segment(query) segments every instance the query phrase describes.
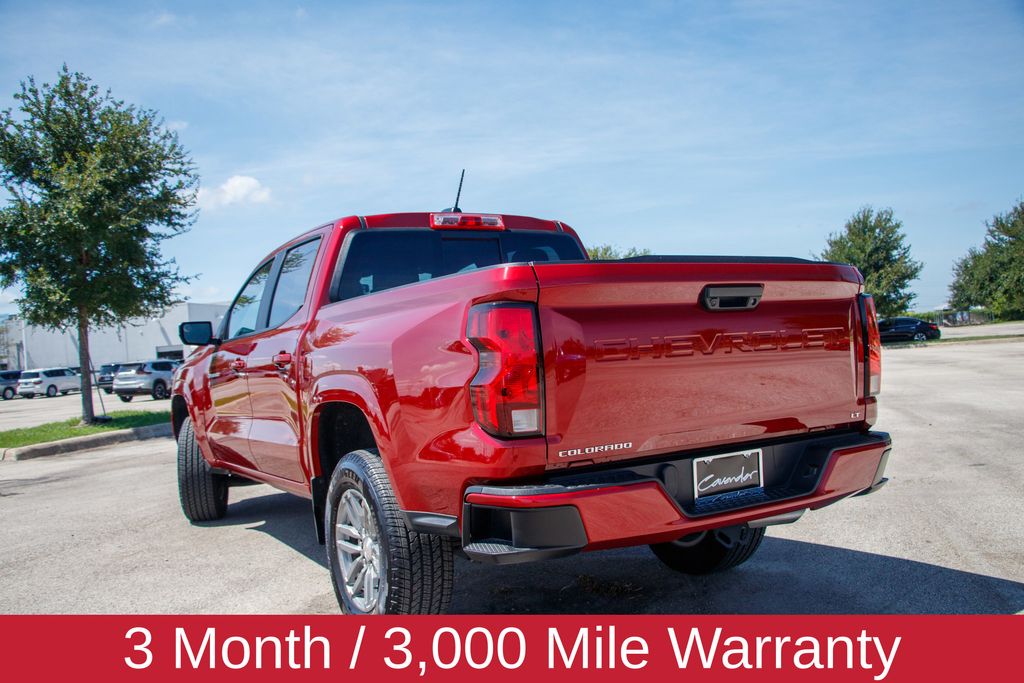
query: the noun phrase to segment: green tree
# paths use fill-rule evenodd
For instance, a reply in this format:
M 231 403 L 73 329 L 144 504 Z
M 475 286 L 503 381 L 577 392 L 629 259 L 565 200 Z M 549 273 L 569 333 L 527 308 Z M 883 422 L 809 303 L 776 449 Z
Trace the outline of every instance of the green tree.
M 910 246 L 905 239 L 902 222 L 894 218 L 893 211 L 888 208 L 876 211 L 870 205 L 859 210 L 847 221 L 842 231 L 830 235 L 827 240 L 827 247 L 819 256 L 824 260 L 851 264 L 857 267 L 865 278 L 865 291 L 873 295 L 879 315 L 884 316 L 898 315 L 908 310 L 916 295 L 910 289 L 910 283 L 918 277 L 923 264 L 910 258 Z
M 587 251 L 591 259 L 598 260 L 611 260 L 640 256 L 651 255 L 651 249 L 639 249 L 631 247 L 623 252 L 619 247 L 609 244 L 601 244 L 594 246 L 588 247 Z
M 89 344 L 89 326 L 104 326 L 151 314 L 173 303 L 176 286 L 186 281 L 173 261 L 161 258 L 160 242 L 188 230 L 195 218 L 194 209 L 198 180 L 193 163 L 174 132 L 167 130 L 155 111 L 138 108 L 113 98 L 109 91 L 103 93 L 85 76 L 63 66 L 56 83 L 38 86 L 31 76 L 14 95 L 17 112 L 7 109 L 0 113 L 0 180 L 9 197 L 0 212 L 0 287 L 17 286 L 21 291 L 18 306 L 27 323 L 63 330 L 77 329 L 82 382 L 82 415 L 84 423 L 93 422 Z
M 1018 318 L 1024 316 L 1024 200 L 1019 200 L 1017 205 L 1004 214 L 998 214 L 986 223 L 986 236 L 981 248 L 971 248 L 965 256 L 955 262 L 953 270 L 954 279 L 950 286 L 950 304 L 956 309 L 965 309 L 975 306 L 988 306 L 999 318 Z

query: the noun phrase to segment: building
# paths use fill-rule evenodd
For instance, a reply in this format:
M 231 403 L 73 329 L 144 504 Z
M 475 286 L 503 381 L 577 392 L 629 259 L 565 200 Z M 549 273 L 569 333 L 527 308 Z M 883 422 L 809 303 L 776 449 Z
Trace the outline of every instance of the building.
M 103 364 L 155 358 L 182 359 L 192 348 L 183 345 L 178 336 L 178 326 L 183 321 L 211 321 L 216 329 L 228 307 L 228 304 L 209 304 L 186 302 L 167 308 L 161 317 L 139 319 L 121 326 L 91 329 L 89 337 L 90 354 L 93 367 L 98 368 Z M 26 369 L 44 367 L 79 367 L 77 330 L 59 331 L 32 326 L 25 326 L 17 316 L 10 316 L 0 322 L 0 369 Z

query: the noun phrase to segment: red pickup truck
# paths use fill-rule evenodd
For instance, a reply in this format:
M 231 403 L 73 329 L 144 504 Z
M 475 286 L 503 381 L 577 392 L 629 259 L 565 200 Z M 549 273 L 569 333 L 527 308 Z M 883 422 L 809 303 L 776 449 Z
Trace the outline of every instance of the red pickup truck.
M 708 573 L 741 564 L 758 548 L 767 526 L 793 522 L 805 512 L 881 488 L 891 442 L 887 434 L 873 431 L 880 378 L 880 342 L 874 307 L 858 271 L 851 266 L 789 258 L 647 256 L 611 261 L 590 261 L 575 231 L 561 222 L 508 215 L 444 212 L 347 217 L 307 232 L 273 251 L 250 275 L 216 332 L 210 323 L 184 323 L 179 331 L 184 343 L 199 346 L 175 374 L 172 405 L 181 505 L 189 521 L 213 520 L 225 515 L 230 486 L 259 482 L 311 499 L 315 531 L 327 547 L 328 563 L 340 606 L 346 613 L 438 613 L 450 603 L 455 552 L 477 561 L 503 563 L 531 561 L 608 548 L 649 544 L 660 561 L 681 572 Z

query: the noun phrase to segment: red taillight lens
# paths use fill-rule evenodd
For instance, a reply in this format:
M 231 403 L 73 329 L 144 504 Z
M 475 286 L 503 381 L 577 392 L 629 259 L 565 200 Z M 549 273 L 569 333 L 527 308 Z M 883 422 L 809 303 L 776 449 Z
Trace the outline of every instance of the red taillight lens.
M 435 229 L 468 229 L 491 230 L 504 230 L 503 221 L 501 215 L 466 214 L 458 213 L 434 213 L 430 215 L 431 227 Z
M 938 330 L 938 326 L 935 324 L 931 323 L 928 325 L 930 329 L 934 330 Z
M 860 298 L 861 304 L 861 315 L 864 327 L 865 396 L 876 396 L 880 391 L 881 369 L 881 342 L 874 302 L 872 295 L 862 294 Z
M 467 338 L 479 354 L 478 371 L 470 384 L 470 394 L 475 416 L 479 424 L 490 434 L 505 437 L 539 435 L 543 433 L 543 386 L 538 347 L 538 335 L 534 305 L 517 303 L 490 303 L 473 306 L 470 310 L 467 325 Z

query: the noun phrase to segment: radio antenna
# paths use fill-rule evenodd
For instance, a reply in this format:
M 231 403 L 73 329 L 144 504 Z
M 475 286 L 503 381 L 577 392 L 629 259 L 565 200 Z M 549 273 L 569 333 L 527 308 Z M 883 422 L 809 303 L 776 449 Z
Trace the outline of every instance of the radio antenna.
M 462 169 L 456 197 L 455 202 L 451 211 L 455 213 L 461 213 L 461 209 L 459 207 L 459 200 L 461 195 L 461 191 L 465 174 L 465 169 Z

